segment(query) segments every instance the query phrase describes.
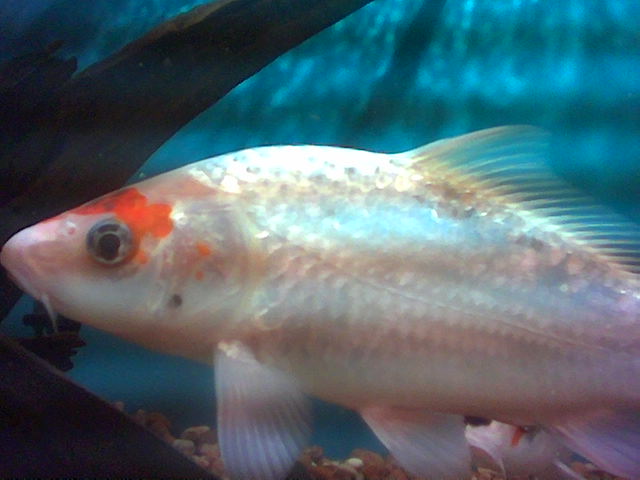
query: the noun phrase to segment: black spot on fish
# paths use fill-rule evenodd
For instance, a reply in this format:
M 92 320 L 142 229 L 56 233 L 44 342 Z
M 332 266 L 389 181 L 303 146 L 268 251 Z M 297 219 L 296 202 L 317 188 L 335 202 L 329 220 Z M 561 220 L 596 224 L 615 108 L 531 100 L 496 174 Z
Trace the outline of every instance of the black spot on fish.
M 545 243 L 542 241 L 536 238 L 532 238 L 530 243 L 531 247 L 532 248 L 536 251 L 540 252 L 541 251 L 545 248 Z
M 532 248 L 534 251 L 539 252 L 545 249 L 546 243 L 539 239 L 528 235 L 522 234 L 515 239 L 515 243 L 519 245 L 526 246 Z
M 183 302 L 183 300 L 181 296 L 177 294 L 173 294 L 170 299 L 169 302 L 169 306 L 172 308 L 177 308 L 181 306 Z

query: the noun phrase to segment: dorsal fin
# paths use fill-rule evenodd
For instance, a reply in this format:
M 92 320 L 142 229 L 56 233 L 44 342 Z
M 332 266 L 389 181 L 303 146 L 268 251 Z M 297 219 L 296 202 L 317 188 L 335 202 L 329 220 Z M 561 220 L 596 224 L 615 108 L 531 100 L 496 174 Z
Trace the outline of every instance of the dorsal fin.
M 640 274 L 640 227 L 604 206 L 597 205 L 592 199 L 576 190 L 554 174 L 547 164 L 547 155 L 549 134 L 544 130 L 530 126 L 503 126 L 479 131 L 457 137 L 437 141 L 422 147 L 399 154 L 408 168 L 421 175 L 428 181 L 435 183 L 443 181 L 460 192 L 471 191 L 481 198 L 497 202 L 517 211 L 533 226 L 556 232 L 567 241 L 588 249 L 629 273 L 636 275 Z

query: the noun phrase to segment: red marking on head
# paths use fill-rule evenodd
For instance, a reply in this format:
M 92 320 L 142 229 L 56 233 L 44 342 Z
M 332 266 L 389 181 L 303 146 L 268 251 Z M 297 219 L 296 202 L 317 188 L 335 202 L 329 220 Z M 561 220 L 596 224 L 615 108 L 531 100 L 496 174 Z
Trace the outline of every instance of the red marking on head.
M 141 198 L 146 200 L 146 197 L 142 196 L 136 188 L 129 188 L 117 191 L 99 198 L 74 209 L 70 213 L 81 215 L 87 215 L 105 213 L 114 211 L 123 207 L 128 208 L 139 202 Z
M 204 278 L 204 273 L 200 270 L 198 270 L 195 274 L 195 276 L 198 281 L 202 281 Z
M 213 188 L 204 184 L 200 181 L 190 175 L 175 179 L 171 186 L 172 188 L 189 195 L 198 197 L 216 195 L 217 191 Z
M 136 245 L 138 245 L 143 236 L 148 234 L 158 238 L 166 237 L 173 229 L 173 223 L 170 217 L 172 207 L 167 204 L 148 204 L 147 197 L 139 192 L 137 188 L 126 188 L 74 209 L 70 213 L 81 215 L 88 215 L 106 213 L 113 213 L 115 217 L 128 225 L 132 232 Z M 144 252 L 140 252 L 137 260 L 142 264 L 149 260 Z
M 148 263 L 149 258 L 147 254 L 142 250 L 138 250 L 136 254 L 133 259 L 133 260 L 139 264 L 144 264 Z
M 526 432 L 525 428 L 520 427 L 516 427 L 516 429 L 513 435 L 511 442 L 511 446 L 513 447 L 517 447 L 522 438 Z
M 211 247 L 205 243 L 199 242 L 196 245 L 198 252 L 201 256 L 207 256 L 211 255 L 212 251 Z

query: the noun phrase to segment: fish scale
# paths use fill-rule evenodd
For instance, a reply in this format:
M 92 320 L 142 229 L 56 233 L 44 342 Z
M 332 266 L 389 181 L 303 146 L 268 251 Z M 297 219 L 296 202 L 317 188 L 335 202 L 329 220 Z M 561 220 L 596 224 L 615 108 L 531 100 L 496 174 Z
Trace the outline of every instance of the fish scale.
M 334 255 L 326 262 L 335 264 L 348 255 L 345 251 L 349 240 L 359 241 L 361 249 L 371 250 L 376 256 L 370 260 L 371 268 L 377 267 L 391 277 L 385 280 L 391 285 L 398 285 L 397 278 L 403 272 L 391 271 L 380 266 L 381 262 L 380 258 L 385 252 L 380 250 L 379 240 L 375 238 L 363 242 L 360 238 L 370 235 L 359 235 L 346 225 L 337 233 L 333 227 L 324 230 L 317 228 L 316 224 L 312 224 L 308 228 L 313 231 L 315 236 L 310 240 L 305 230 L 298 222 L 295 234 L 289 234 L 286 241 L 312 252 L 331 252 L 327 255 Z M 420 270 L 406 275 L 413 279 L 412 285 L 405 285 L 405 292 L 417 297 L 435 299 L 435 301 L 446 301 L 443 295 L 420 287 L 422 285 L 443 285 L 443 279 L 439 278 L 435 281 L 428 277 Z M 424 247 L 416 246 L 416 242 L 409 242 L 404 238 L 394 241 L 394 247 L 401 252 L 397 253 L 392 252 L 388 255 L 395 261 L 407 257 L 420 259 Z M 367 272 L 367 265 L 355 265 L 363 255 L 362 251 L 351 253 L 351 258 L 356 258 L 353 263 L 340 268 L 344 271 L 358 272 L 353 276 L 364 280 L 369 273 L 372 281 L 380 281 L 380 272 L 372 271 Z M 459 276 L 466 275 L 466 267 L 464 259 L 455 258 L 441 268 L 437 273 L 447 277 L 451 276 L 452 272 L 459 271 Z M 495 302 L 496 293 L 493 291 L 483 295 L 480 290 L 471 288 L 464 296 L 468 297 L 475 295 L 479 303 Z M 495 269 L 482 276 L 465 280 L 470 284 L 491 282 L 495 273 Z M 512 289 L 510 285 L 503 286 L 509 296 L 518 292 L 518 278 L 510 275 L 511 282 L 516 284 Z M 550 300 L 556 300 L 553 296 L 542 291 L 535 298 L 543 297 L 537 302 L 542 305 Z M 337 220 L 332 220 L 331 215 L 316 213 L 324 218 L 326 224 L 341 223 Z M 441 262 L 440 258 L 429 258 L 423 262 L 431 266 Z M 520 301 L 514 305 L 512 311 L 525 308 L 526 302 Z M 401 223 L 402 210 L 398 209 L 393 212 L 396 219 Z M 287 235 L 288 230 L 280 231 L 274 229 L 276 234 Z M 303 214 L 289 214 L 293 218 L 303 217 Z M 456 291 L 448 284 L 443 290 Z M 413 230 L 412 234 L 417 238 L 421 232 Z M 350 212 L 340 214 L 339 218 L 347 217 Z M 265 227 L 268 221 L 259 224 L 258 228 Z M 374 226 L 371 230 L 384 229 L 384 226 L 378 227 Z M 331 248 L 342 250 L 334 254 Z M 372 218 L 381 218 L 373 213 Z M 347 202 L 351 199 L 343 199 L 343 204 Z M 488 258 L 484 261 L 490 262 L 492 258 Z M 457 279 L 457 284 L 461 283 L 461 279 Z M 529 320 L 536 320 L 532 316 Z M 313 262 L 312 255 L 309 261 Z M 283 270 L 287 267 L 278 267 Z M 413 218 L 412 212 L 408 213 Z M 505 271 L 505 275 L 511 272 Z M 270 210 L 266 207 L 265 212 Z M 496 248 L 491 244 L 492 249 Z M 384 238 L 384 234 L 379 236 Z
M 330 263 L 323 270 L 318 267 L 318 260 L 309 255 L 307 268 L 298 269 L 289 283 L 278 275 L 273 285 L 268 284 L 263 287 L 268 291 L 284 288 L 287 293 L 279 296 L 281 303 L 270 303 L 270 314 L 285 331 L 288 317 L 294 322 L 304 317 L 308 331 L 316 328 L 321 331 L 339 332 L 340 337 L 360 339 L 361 346 L 378 344 L 389 349 L 395 350 L 395 345 L 405 345 L 407 337 L 416 340 L 428 339 L 440 349 L 447 345 L 458 350 L 457 354 L 464 356 L 463 342 L 470 342 L 469 346 L 481 348 L 484 329 L 473 322 L 467 327 L 476 330 L 476 335 L 460 334 L 460 329 L 466 322 L 460 320 L 450 308 L 448 315 L 432 316 L 422 303 L 416 303 L 413 307 L 405 308 L 399 312 L 404 318 L 396 318 L 399 299 L 394 293 L 381 287 L 376 290 L 365 282 L 360 282 L 364 274 L 355 279 L 342 280 L 348 286 L 340 288 L 344 296 L 360 301 L 351 303 L 349 311 L 339 315 L 331 309 L 337 307 L 333 301 L 312 303 L 315 292 L 326 292 L 327 286 L 326 271 L 335 268 Z M 421 291 L 416 297 L 443 299 L 437 304 L 441 311 L 447 308 L 442 306 L 448 302 L 460 302 L 465 296 L 461 293 L 456 297 L 452 288 L 446 286 L 433 291 Z M 375 325 L 375 340 L 367 336 L 349 335 L 348 329 L 352 324 L 366 329 L 368 325 Z M 392 312 L 385 322 L 380 323 L 380 315 L 369 313 L 372 305 Z M 309 332 L 310 345 L 321 349 L 328 342 L 317 342 L 317 334 Z M 438 324 L 450 324 L 450 335 L 440 336 Z M 337 351 L 321 352 L 317 354 L 335 359 Z M 499 328 L 489 326 L 488 337 L 493 337 Z M 505 314 L 504 310 L 489 308 L 487 312 Z M 363 269 L 343 267 L 343 271 L 363 271 Z M 353 341 L 345 340 L 348 346 L 343 350 L 348 351 L 353 345 Z M 332 301 L 338 296 L 329 292 L 326 297 Z M 304 359 L 298 359 L 293 363 L 304 365 Z M 402 372 L 393 372 L 389 376 L 398 377 Z M 264 341 L 273 347 L 272 337 Z M 532 336 L 533 341 L 542 341 L 538 336 Z M 287 258 L 287 254 L 280 254 L 277 258 Z M 315 366 L 308 369 L 315 372 L 319 367 Z M 334 272 L 332 282 L 340 274 Z M 472 302 L 472 306 L 477 307 L 480 302 Z M 441 296 L 447 291 L 449 298 Z M 314 392 L 322 397 L 322 391 Z M 386 343 L 377 341 L 386 338 Z M 278 271 L 287 270 L 281 266 Z M 367 368 L 365 359 L 363 368 Z

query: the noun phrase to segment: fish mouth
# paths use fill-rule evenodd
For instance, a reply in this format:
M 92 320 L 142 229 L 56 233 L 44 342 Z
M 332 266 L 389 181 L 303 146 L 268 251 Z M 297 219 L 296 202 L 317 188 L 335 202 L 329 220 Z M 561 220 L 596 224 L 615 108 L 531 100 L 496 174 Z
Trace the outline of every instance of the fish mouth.
M 30 227 L 17 233 L 9 239 L 0 252 L 0 262 L 7 271 L 8 277 L 26 293 L 42 303 L 53 325 L 54 331 L 58 332 L 57 317 L 56 313 L 53 308 L 50 296 L 35 284 L 33 280 L 38 279 L 37 270 L 30 262 L 30 253 L 37 244 L 38 238 Z
M 0 263 L 3 265 L 7 272 L 8 277 L 21 289 L 28 294 L 37 299 L 41 296 L 38 290 L 35 286 L 29 279 L 33 277 L 33 273 L 23 258 L 21 261 L 15 261 L 5 254 L 6 248 L 3 248 L 0 254 Z
M 35 281 L 38 277 L 36 270 L 30 263 L 30 250 L 33 245 L 33 235 L 29 228 L 18 233 L 10 238 L 0 251 L 0 262 L 6 270 L 9 278 L 26 293 L 42 303 L 47 311 L 50 318 L 55 322 L 56 316 L 51 304 L 51 300 L 48 294 L 38 287 Z
M 52 324 L 54 332 L 58 332 L 57 314 L 52 305 L 51 300 L 48 294 L 42 293 L 31 284 L 28 280 L 28 276 L 16 271 L 11 271 L 7 268 L 8 276 L 20 289 L 38 301 L 43 305 Z
M 7 269 L 7 274 L 9 279 L 14 283 L 22 290 L 26 293 L 33 297 L 37 299 L 39 297 L 39 293 L 31 283 L 27 280 L 27 276 L 19 272 L 14 269 L 11 270 Z

